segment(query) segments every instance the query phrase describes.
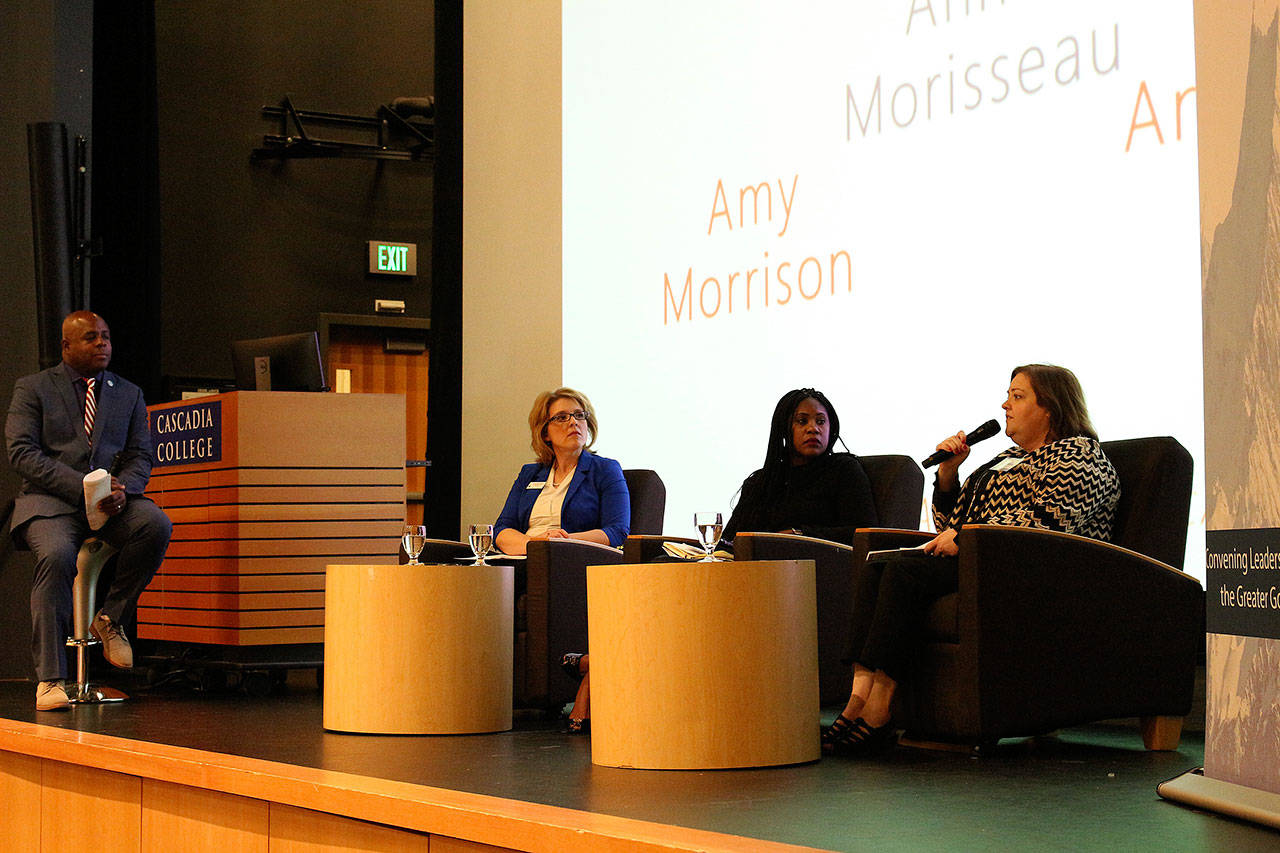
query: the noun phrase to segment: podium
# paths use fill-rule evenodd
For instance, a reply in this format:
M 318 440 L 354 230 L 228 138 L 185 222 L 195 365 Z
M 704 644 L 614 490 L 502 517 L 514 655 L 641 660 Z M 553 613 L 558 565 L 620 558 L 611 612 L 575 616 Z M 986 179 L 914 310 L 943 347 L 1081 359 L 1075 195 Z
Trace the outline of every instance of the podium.
M 173 537 L 163 564 L 138 601 L 137 637 L 150 640 L 237 646 L 323 643 L 325 567 L 329 563 L 397 564 L 405 511 L 405 433 L 404 396 L 394 394 L 350 394 L 241 391 L 148 407 L 156 462 L 146 494 L 166 511 L 173 523 Z

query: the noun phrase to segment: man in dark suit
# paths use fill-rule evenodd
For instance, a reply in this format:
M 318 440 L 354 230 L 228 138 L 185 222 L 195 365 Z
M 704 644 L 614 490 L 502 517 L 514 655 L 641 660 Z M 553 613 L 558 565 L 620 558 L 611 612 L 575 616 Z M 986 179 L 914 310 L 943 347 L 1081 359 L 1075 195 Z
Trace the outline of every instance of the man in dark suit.
M 65 641 L 71 630 L 72 596 L 78 548 L 92 534 L 119 549 L 114 580 L 90 628 L 109 662 L 118 667 L 132 667 L 132 650 L 119 622 L 161 565 L 171 534 L 171 521 L 151 500 L 142 496 L 152 467 L 150 429 L 141 389 L 107 370 L 112 351 L 109 327 L 101 317 L 88 311 L 77 311 L 65 318 L 62 328 L 62 364 L 17 380 L 5 426 L 9 462 L 24 480 L 12 514 L 12 533 L 17 544 L 28 546 L 37 556 L 31 599 L 34 662 L 38 681 L 36 709 L 57 710 L 69 707 L 64 685 L 67 665 Z M 86 513 L 83 478 L 98 467 L 111 472 L 111 492 L 97 507 L 108 519 L 98 531 L 91 531 Z

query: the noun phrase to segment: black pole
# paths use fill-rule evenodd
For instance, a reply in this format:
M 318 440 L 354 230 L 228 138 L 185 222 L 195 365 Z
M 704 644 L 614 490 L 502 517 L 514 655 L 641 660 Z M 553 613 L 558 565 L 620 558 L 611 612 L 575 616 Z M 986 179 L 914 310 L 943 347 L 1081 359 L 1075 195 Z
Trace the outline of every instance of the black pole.
M 453 539 L 460 533 L 461 450 L 462 296 L 462 3 L 457 0 L 437 0 L 435 7 L 435 143 L 432 252 L 431 337 L 428 390 L 429 427 L 427 452 L 432 464 L 427 478 L 424 520 L 430 536 Z
M 87 166 L 87 139 L 82 135 L 76 135 L 75 140 L 75 163 L 72 176 L 73 202 L 71 213 L 73 224 L 73 300 L 78 308 L 88 308 L 90 301 L 87 265 L 90 252 L 87 230 L 87 209 L 86 188 Z
M 54 122 L 28 123 L 28 143 L 30 186 L 32 208 L 37 320 L 39 332 L 39 364 L 42 369 L 52 366 L 61 360 L 61 320 L 77 307 L 73 293 L 73 244 L 71 190 L 68 172 L 67 132 L 65 124 Z

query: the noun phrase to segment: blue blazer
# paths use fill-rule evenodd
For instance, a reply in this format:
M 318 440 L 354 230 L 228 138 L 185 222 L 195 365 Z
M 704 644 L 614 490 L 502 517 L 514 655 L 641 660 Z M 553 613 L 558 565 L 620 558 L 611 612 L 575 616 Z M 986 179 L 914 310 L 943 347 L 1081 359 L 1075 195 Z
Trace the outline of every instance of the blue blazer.
M 630 502 L 628 490 L 619 462 L 584 451 L 581 456 L 561 509 L 561 528 L 570 534 L 599 528 L 605 532 L 611 545 L 618 546 L 627 538 L 630 525 Z M 523 534 L 528 529 L 531 511 L 541 489 L 528 487 L 531 482 L 545 482 L 550 475 L 551 466 L 535 462 L 523 466 L 512 487 L 495 527 L 495 537 L 504 529 L 512 528 Z
M 16 532 L 32 517 L 50 517 L 83 511 L 83 476 L 98 467 L 110 470 L 117 464 L 116 475 L 131 497 L 143 494 L 152 468 L 150 427 L 142 392 L 137 386 L 106 370 L 100 372 L 92 450 L 84 434 L 81 401 L 69 367 L 61 363 L 38 373 L 20 378 L 16 382 L 5 426 L 9 463 L 24 481 L 16 500 L 10 528 Z

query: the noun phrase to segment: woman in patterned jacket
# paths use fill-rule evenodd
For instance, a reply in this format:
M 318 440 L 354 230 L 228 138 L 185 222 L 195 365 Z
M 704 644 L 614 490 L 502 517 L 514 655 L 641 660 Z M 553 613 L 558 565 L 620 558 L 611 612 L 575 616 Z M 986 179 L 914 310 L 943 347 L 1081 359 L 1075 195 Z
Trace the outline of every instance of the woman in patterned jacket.
M 1042 528 L 1108 541 L 1120 492 L 1117 475 L 1101 448 L 1090 421 L 1080 383 L 1071 371 L 1057 366 L 1034 364 L 1014 368 L 1004 405 L 1006 434 L 1015 444 L 970 475 L 961 487 L 957 471 L 970 452 L 963 431 L 944 440 L 937 447 L 955 454 L 939 465 L 932 500 L 938 535 L 920 549 L 897 553 L 884 560 L 869 561 L 855 580 L 853 613 L 846 661 L 853 664 L 853 686 L 848 704 L 832 725 L 823 731 L 823 751 L 839 755 L 862 755 L 880 751 L 892 743 L 891 701 L 899 681 L 910 676 L 909 665 L 920 639 L 918 632 L 924 613 L 933 602 L 957 589 L 958 568 L 956 534 L 964 522 Z

